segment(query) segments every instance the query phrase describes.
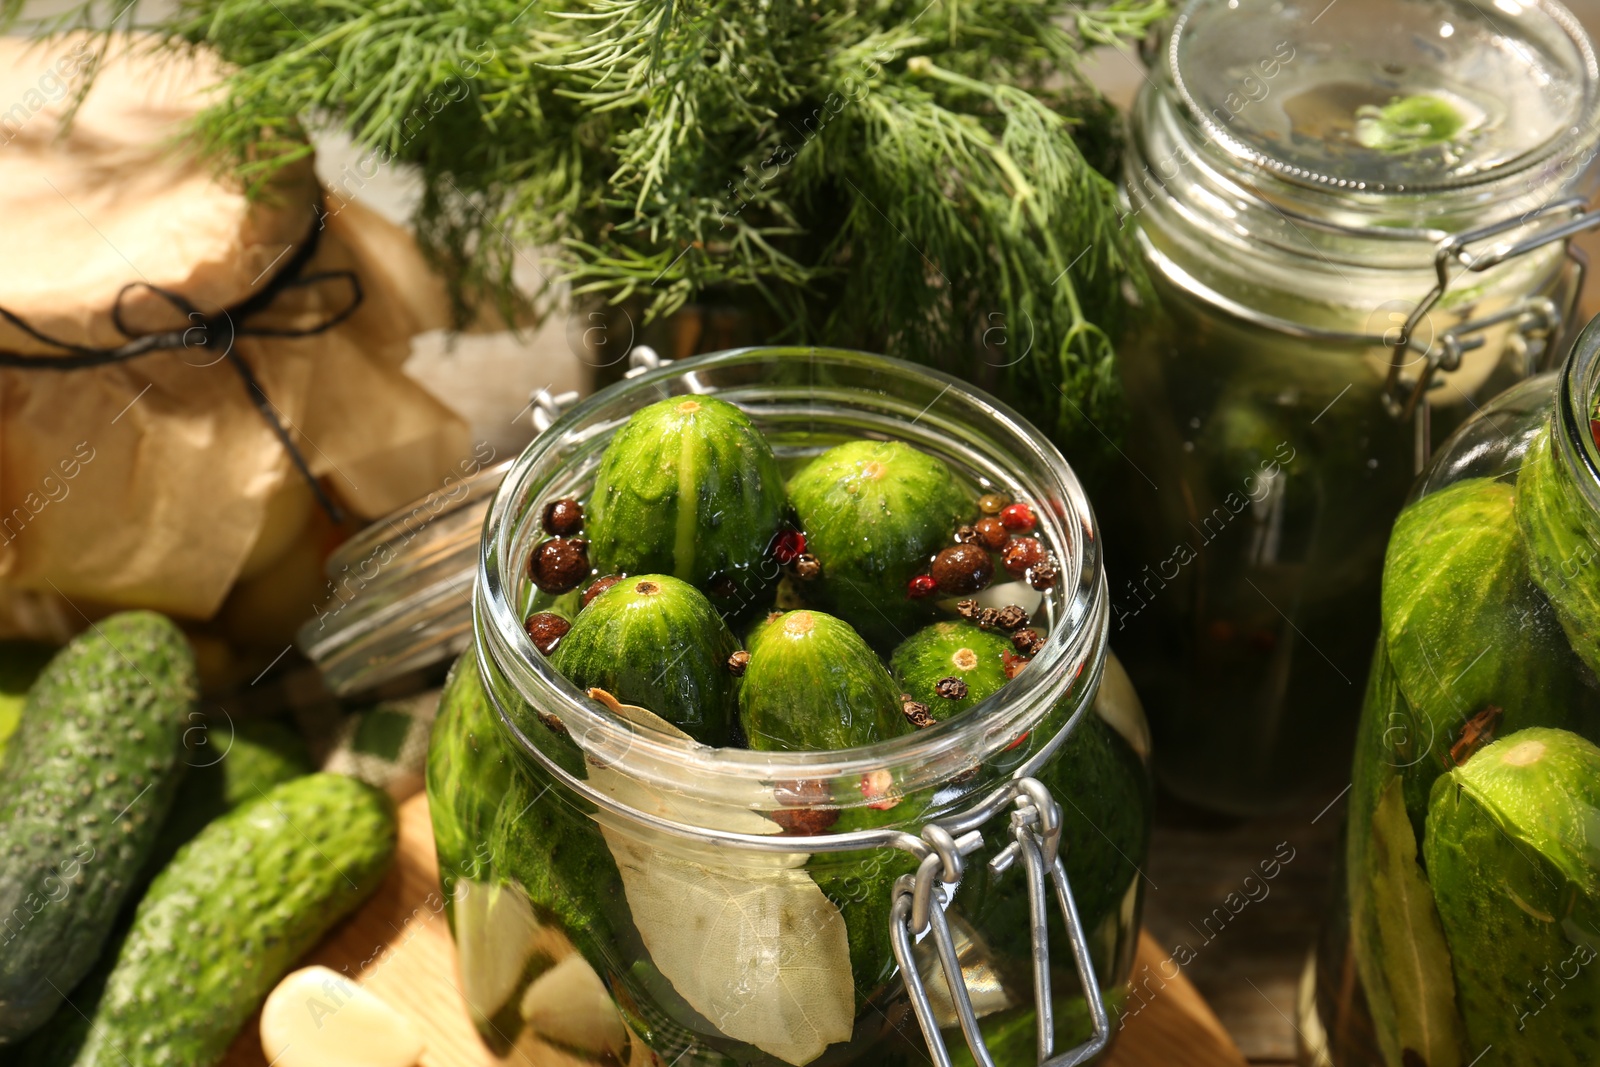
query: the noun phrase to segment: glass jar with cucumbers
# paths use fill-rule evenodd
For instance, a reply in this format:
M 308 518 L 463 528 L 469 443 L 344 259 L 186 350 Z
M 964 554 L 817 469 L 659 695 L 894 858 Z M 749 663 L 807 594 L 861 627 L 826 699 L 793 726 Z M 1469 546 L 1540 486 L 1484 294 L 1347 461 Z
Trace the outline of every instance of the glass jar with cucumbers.
M 515 461 L 489 509 L 475 594 L 475 646 L 454 666 L 428 756 L 428 793 L 464 994 L 483 1040 L 509 1062 L 551 1047 L 596 1063 L 839 1064 L 875 1059 L 952 1064 L 1086 1062 L 1106 1047 L 1135 949 L 1152 797 L 1142 710 L 1106 646 L 1107 603 L 1098 529 L 1076 477 L 1052 445 L 1004 406 L 941 375 L 881 357 L 826 349 L 760 348 L 664 363 L 568 410 Z
M 1284 808 L 1335 788 L 1347 758 L 1376 617 L 1385 533 L 1432 446 L 1487 400 L 1564 351 L 1581 268 L 1568 254 L 1568 237 L 1597 219 L 1583 214 L 1600 126 L 1600 88 L 1593 48 L 1575 18 L 1551 1 L 1486 6 L 1464 0 L 1192 0 L 1162 40 L 1133 111 L 1124 179 L 1126 225 L 1136 226 L 1158 305 L 1118 348 L 1130 416 L 1116 492 L 1096 495 L 1110 543 L 1112 639 L 1151 710 L 1157 779 L 1182 800 L 1241 816 Z
M 1392 529 L 1383 572 L 1381 627 L 1366 688 L 1348 805 L 1347 842 L 1335 913 L 1317 949 L 1314 995 L 1302 996 L 1308 1063 L 1461 1066 L 1482 1062 L 1559 1067 L 1599 1062 L 1600 855 L 1594 849 L 1600 818 L 1600 454 L 1600 325 L 1597 321 L 1582 333 L 1564 369 L 1523 383 L 1502 395 L 1446 442 Z

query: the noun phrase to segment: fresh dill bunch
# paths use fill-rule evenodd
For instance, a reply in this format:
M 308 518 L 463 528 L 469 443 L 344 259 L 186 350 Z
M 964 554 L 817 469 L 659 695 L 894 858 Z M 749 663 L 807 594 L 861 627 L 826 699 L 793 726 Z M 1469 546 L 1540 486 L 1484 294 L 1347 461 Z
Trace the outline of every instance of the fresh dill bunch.
M 341 127 L 369 154 L 419 166 L 425 191 L 414 222 L 421 242 L 455 284 L 462 305 L 509 294 L 520 247 L 555 249 L 541 270 L 548 283 L 568 282 L 576 299 L 642 307 L 648 322 L 709 296 L 756 306 L 777 325 L 773 339 L 866 348 L 940 367 L 1001 392 L 1069 447 L 1092 442 L 1118 419 L 1111 342 L 1126 311 L 1125 283 L 1141 284 L 1129 232 L 1121 229 L 1111 172 L 1117 148 L 1117 118 L 1078 69 L 1089 46 L 1139 39 L 1167 10 L 1161 0 L 537 0 L 185 0 L 160 31 L 171 46 L 211 46 L 235 66 L 218 104 L 199 117 L 196 133 L 239 179 L 263 189 L 276 169 L 307 155 L 306 127 Z

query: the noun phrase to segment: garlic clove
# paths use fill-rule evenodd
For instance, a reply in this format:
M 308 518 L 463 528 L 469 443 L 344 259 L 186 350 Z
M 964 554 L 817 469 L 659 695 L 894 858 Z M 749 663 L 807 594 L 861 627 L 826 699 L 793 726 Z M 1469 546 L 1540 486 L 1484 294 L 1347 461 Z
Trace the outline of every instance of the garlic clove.
M 424 1044 L 412 1023 L 384 1000 L 327 967 L 315 966 L 294 971 L 285 977 L 269 995 L 262 1009 L 260 1032 L 263 1051 L 274 1067 L 412 1067 L 423 1053 Z

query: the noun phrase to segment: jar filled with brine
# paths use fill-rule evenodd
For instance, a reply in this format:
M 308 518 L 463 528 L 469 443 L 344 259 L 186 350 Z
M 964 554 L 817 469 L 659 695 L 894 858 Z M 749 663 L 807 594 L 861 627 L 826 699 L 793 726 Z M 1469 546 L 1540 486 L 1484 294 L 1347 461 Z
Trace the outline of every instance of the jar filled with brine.
M 1477 1062 L 1558 1067 L 1600 1063 L 1600 965 L 1600 864 L 1594 828 L 1600 824 L 1600 448 L 1600 325 L 1590 323 L 1563 371 L 1540 376 L 1501 395 L 1446 443 L 1393 527 L 1383 573 L 1381 630 L 1366 687 L 1348 808 L 1347 841 L 1335 912 L 1318 948 L 1314 996 L 1302 997 L 1309 1063 L 1450 1066 Z
M 1124 189 L 1127 225 L 1136 225 L 1159 308 L 1118 349 L 1131 416 L 1118 491 L 1099 500 L 1110 538 L 1112 637 L 1151 710 L 1158 780 L 1184 800 L 1240 815 L 1285 807 L 1314 789 L 1340 786 L 1377 614 L 1379 574 L 1389 525 L 1433 444 L 1489 398 L 1539 368 L 1564 342 L 1580 274 L 1567 239 L 1597 220 L 1583 213 L 1599 130 L 1596 56 L 1575 18 L 1554 2 L 1478 5 L 1470 0 L 1193 0 L 1173 23 L 1133 110 Z
M 1143 711 L 1107 650 L 1105 584 L 1097 526 L 1074 474 L 1050 443 L 1005 407 L 938 374 L 879 357 L 833 350 L 765 348 L 716 354 L 663 365 L 607 389 L 560 416 L 511 467 L 488 512 L 475 594 L 475 642 L 447 682 L 428 762 L 428 794 L 464 995 L 483 1040 L 508 1063 L 558 1050 L 602 1063 L 839 1064 L 889 1057 L 908 1062 L 1030 1064 L 1071 1053 L 1082 1063 L 1106 1046 L 1135 952 L 1151 799 Z

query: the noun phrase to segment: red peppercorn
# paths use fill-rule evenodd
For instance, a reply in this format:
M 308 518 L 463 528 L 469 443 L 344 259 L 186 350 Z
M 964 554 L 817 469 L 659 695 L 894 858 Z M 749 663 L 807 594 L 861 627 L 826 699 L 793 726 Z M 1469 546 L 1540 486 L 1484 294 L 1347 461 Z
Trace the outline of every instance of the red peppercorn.
M 1600 447 L 1600 419 L 1591 419 L 1591 435 L 1598 447 Z
M 908 584 L 907 597 L 913 599 L 921 599 L 933 595 L 938 589 L 937 583 L 931 575 L 921 574 L 912 578 Z
M 583 507 L 578 501 L 568 498 L 563 498 L 548 503 L 543 513 L 542 522 L 544 530 L 553 535 L 565 537 L 576 533 L 583 527 Z
M 958 595 L 975 593 L 988 586 L 993 576 L 993 564 L 987 551 L 975 545 L 959 544 L 942 550 L 935 558 L 931 570 L 933 578 L 940 590 L 948 595 Z
M 999 519 L 1010 531 L 1025 532 L 1033 529 L 1036 524 L 1036 517 L 1031 507 L 1024 503 L 1016 503 L 1008 506 L 999 513 Z
M 1009 537 L 1009 532 L 1002 521 L 997 518 L 990 516 L 979 520 L 973 527 L 976 535 L 976 542 L 991 551 L 999 551 L 1006 547 Z
M 624 575 L 610 575 L 598 579 L 587 587 L 582 595 L 580 609 L 588 606 L 593 599 L 614 585 L 623 580 Z
M 541 612 L 531 615 L 526 621 L 526 629 L 536 648 L 541 654 L 548 656 L 554 653 L 560 641 L 571 630 L 571 623 L 559 615 L 548 612 Z
M 788 565 L 806 552 L 807 540 L 804 534 L 797 530 L 785 529 L 776 534 L 772 543 L 771 551 L 774 558 L 780 565 Z
M 556 594 L 564 593 L 576 588 L 589 574 L 591 569 L 587 557 L 587 543 L 581 540 L 557 537 L 546 540 L 537 547 L 531 560 L 531 575 L 536 585 L 544 592 Z
M 1041 563 L 1046 559 L 1047 554 L 1041 542 L 1033 537 L 1020 537 L 1013 540 L 1005 547 L 1002 557 L 1003 566 L 1010 575 L 1022 577 L 1028 569 Z

